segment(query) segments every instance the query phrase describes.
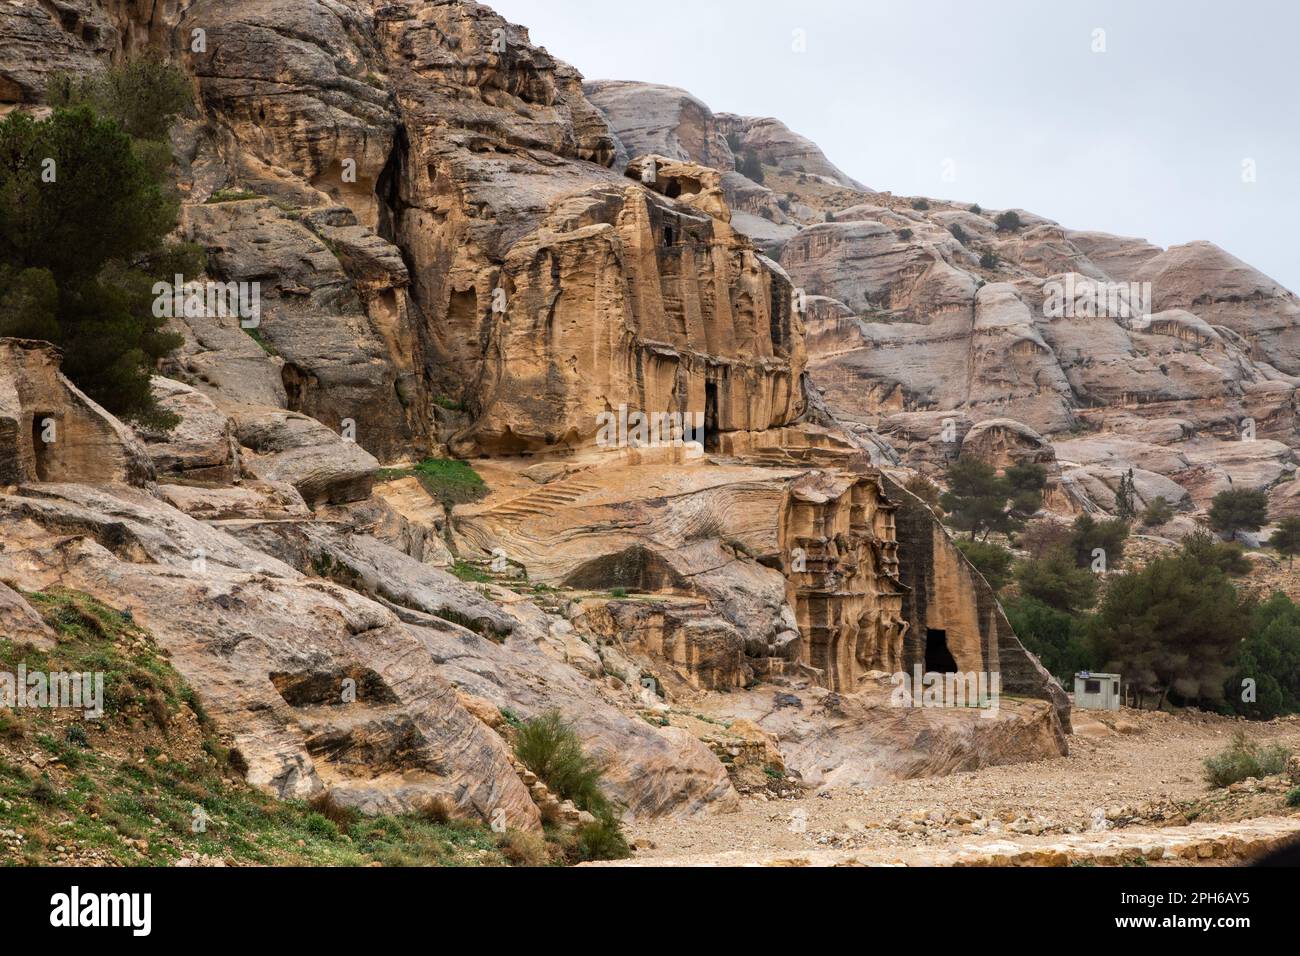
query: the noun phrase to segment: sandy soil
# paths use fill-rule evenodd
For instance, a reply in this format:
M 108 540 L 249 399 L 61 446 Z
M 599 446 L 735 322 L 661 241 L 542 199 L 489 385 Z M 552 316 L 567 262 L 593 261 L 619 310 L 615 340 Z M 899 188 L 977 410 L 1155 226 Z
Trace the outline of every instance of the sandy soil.
M 1273 793 L 1211 791 L 1201 777 L 1202 760 L 1226 746 L 1235 730 L 1244 729 L 1260 743 L 1280 743 L 1300 754 L 1300 717 L 1258 724 L 1199 714 L 1170 715 L 1127 710 L 1101 718 L 1076 711 L 1076 734 L 1070 738 L 1071 756 L 1040 762 L 996 767 L 944 777 L 904 781 L 867 790 L 829 790 L 782 799 L 747 796 L 736 813 L 690 821 L 659 821 L 634 827 L 630 835 L 640 844 L 636 857 L 641 863 L 702 862 L 719 857 L 730 863 L 756 862 L 776 852 L 853 849 L 860 858 L 883 862 L 916 862 L 996 837 L 1029 840 L 1096 831 L 1104 815 L 1109 830 L 1146 828 L 1289 813 L 1275 787 Z

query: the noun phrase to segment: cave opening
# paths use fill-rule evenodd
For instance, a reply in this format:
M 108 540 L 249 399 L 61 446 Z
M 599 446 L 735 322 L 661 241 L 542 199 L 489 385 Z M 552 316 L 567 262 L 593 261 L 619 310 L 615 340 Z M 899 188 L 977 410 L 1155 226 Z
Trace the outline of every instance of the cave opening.
M 716 453 L 719 447 L 718 396 L 718 384 L 714 381 L 705 381 L 704 446 L 706 452 Z
M 34 467 L 37 481 L 44 482 L 50 480 L 51 448 L 52 442 L 46 440 L 45 428 L 47 423 L 51 422 L 54 416 L 48 412 L 38 412 L 32 416 L 32 450 Z M 57 436 L 57 432 L 51 430 L 50 437 Z
M 925 654 L 925 673 L 955 673 L 959 671 L 957 664 L 948 645 L 946 630 L 929 628 L 926 631 Z

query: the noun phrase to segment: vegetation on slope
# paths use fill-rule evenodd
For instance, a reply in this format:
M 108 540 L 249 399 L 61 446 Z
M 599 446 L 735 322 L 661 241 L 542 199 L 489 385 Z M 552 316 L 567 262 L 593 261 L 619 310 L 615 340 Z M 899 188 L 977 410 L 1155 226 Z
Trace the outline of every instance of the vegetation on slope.
M 381 482 L 406 477 L 416 477 L 430 495 L 448 507 L 481 499 L 488 494 L 488 486 L 469 463 L 454 459 L 427 458 L 413 467 L 384 469 L 376 475 Z
M 0 862 L 11 865 L 169 865 L 182 861 L 236 865 L 366 865 L 409 866 L 549 864 L 583 856 L 568 848 L 572 838 L 555 833 L 548 839 L 511 830 L 498 835 L 485 826 L 448 820 L 436 808 L 422 815 L 363 817 L 328 800 L 281 802 L 245 785 L 198 701 L 147 632 L 125 615 L 81 593 L 53 589 L 24 596 L 56 631 L 60 642 L 51 652 L 0 640 L 0 670 L 15 674 L 22 663 L 28 672 L 103 671 L 106 711 L 101 720 L 85 720 L 81 711 L 28 708 L 0 711 Z
M 175 117 L 189 108 L 191 92 L 187 77 L 178 69 L 153 59 L 140 59 L 91 78 L 55 77 L 51 84 L 52 115 L 40 121 L 17 111 L 0 120 L 0 335 L 48 340 L 64 348 L 63 372 L 102 406 L 120 416 L 161 427 L 176 423 L 157 409 L 148 382 L 156 362 L 180 344 L 180 336 L 164 331 L 165 318 L 154 316 L 155 282 L 173 282 L 177 273 L 194 279 L 205 267 L 201 249 L 169 240 L 177 224 L 179 205 L 167 185 L 172 158 L 166 135 Z

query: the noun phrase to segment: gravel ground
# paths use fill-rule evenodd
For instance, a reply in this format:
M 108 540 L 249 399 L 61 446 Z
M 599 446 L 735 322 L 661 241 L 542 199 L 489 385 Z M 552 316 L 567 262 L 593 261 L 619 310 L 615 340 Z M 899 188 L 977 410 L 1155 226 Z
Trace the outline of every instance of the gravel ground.
M 1201 778 L 1201 761 L 1226 746 L 1235 730 L 1246 729 L 1255 741 L 1281 743 L 1300 754 L 1300 718 L 1254 724 L 1202 714 L 1168 715 L 1127 710 L 1101 718 L 1076 712 L 1076 734 L 1070 738 L 1071 756 L 1047 761 L 996 767 L 944 777 L 904 781 L 867 790 L 830 790 L 786 800 L 747 795 L 737 813 L 686 821 L 661 821 L 635 826 L 629 835 L 640 844 L 635 858 L 640 862 L 703 861 L 718 855 L 731 864 L 759 860 L 775 851 L 860 850 L 865 857 L 888 861 L 966 845 L 998 834 L 1011 838 L 1086 832 L 1097 827 L 1100 816 L 1107 816 L 1110 827 L 1141 828 L 1185 822 L 1178 807 L 1206 798 L 1209 790 Z M 1235 817 L 1276 812 L 1281 798 L 1257 799 L 1252 805 L 1243 794 Z

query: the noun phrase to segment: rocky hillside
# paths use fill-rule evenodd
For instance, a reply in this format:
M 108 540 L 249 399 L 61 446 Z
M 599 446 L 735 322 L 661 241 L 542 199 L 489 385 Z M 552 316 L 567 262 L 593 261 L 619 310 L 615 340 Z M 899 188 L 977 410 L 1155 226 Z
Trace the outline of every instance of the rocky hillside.
M 257 321 L 207 308 L 185 309 L 169 323 L 183 342 L 152 379 L 155 398 L 179 425 L 134 428 L 109 415 L 59 372 L 59 350 L 39 341 L 0 339 L 0 595 L 7 619 L 35 628 L 34 596 L 69 589 L 132 616 L 193 690 L 246 782 L 267 793 L 379 814 L 406 814 L 436 800 L 453 816 L 537 831 L 548 801 L 509 748 L 511 726 L 557 710 L 604 767 L 607 795 L 632 819 L 707 815 L 735 808 L 739 791 L 856 786 L 1063 755 L 1071 722 L 1064 692 L 1018 641 L 992 592 L 924 505 L 898 485 L 900 462 L 930 469 L 947 456 L 941 420 L 958 419 L 957 442 L 1058 463 L 1059 498 L 1073 507 L 1106 507 L 1107 454 L 1141 447 L 1140 494 L 1184 480 L 1190 502 L 1241 472 L 1272 484 L 1291 469 L 1288 297 L 1221 255 L 1071 235 L 1024 212 L 1016 229 L 947 202 L 909 203 L 861 187 L 780 122 L 718 115 L 680 90 L 584 81 L 485 6 L 458 0 L 243 0 L 156 5 L 73 0 L 0 7 L 0 111 L 47 115 L 46 88 L 58 72 L 96 73 L 151 48 L 172 58 L 192 81 L 196 110 L 170 130 L 182 237 L 205 248 L 208 274 L 184 279 L 258 288 Z M 1114 328 L 1114 356 L 1103 361 L 1095 329 L 1034 319 L 1045 279 L 1068 268 L 1088 277 L 1160 276 L 1149 329 Z M 892 708 L 890 675 L 921 669 L 999 676 L 1000 707 Z M 1259 422 L 1253 446 L 1228 441 L 1227 424 L 1249 413 Z
M 1216 493 L 1230 487 L 1268 490 L 1275 517 L 1295 514 L 1296 385 L 1300 382 L 1300 299 L 1210 242 L 1194 242 L 1165 250 L 1139 239 L 1076 231 L 1024 210 L 985 210 L 970 202 L 873 192 L 845 177 L 815 146 L 777 122 L 717 114 L 684 91 L 649 84 L 593 82 L 586 89 L 621 140 L 639 150 L 693 160 L 721 170 L 735 225 L 781 265 L 810 298 L 806 320 L 810 374 L 836 417 L 879 430 L 908 464 L 934 474 L 960 453 L 974 453 L 998 465 L 1024 459 L 1049 465 L 1054 477 L 1050 504 L 1060 512 L 1111 510 L 1120 476 L 1132 467 L 1140 504 L 1161 495 L 1184 511 L 1202 510 Z M 737 150 L 760 160 L 762 185 L 736 171 Z

